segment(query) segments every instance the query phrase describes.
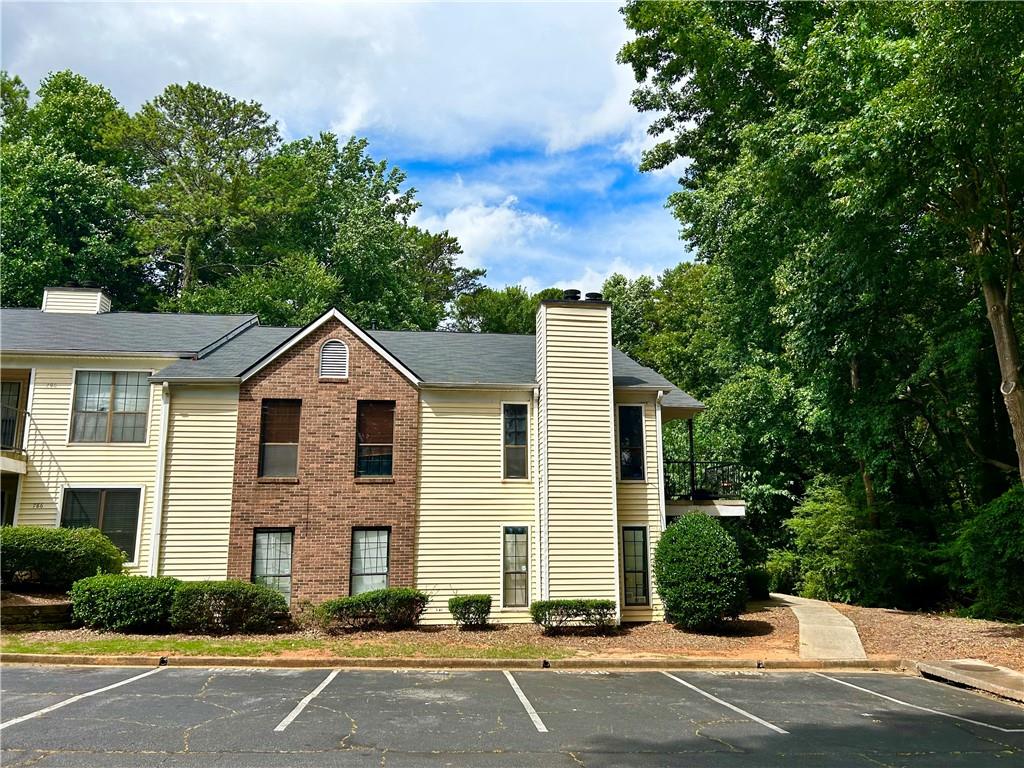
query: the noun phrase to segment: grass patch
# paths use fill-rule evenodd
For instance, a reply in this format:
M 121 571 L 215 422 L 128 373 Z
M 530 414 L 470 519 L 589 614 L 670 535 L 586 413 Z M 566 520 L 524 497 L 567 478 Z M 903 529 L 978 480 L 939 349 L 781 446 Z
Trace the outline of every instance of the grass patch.
M 34 653 L 80 655 L 113 655 L 244 656 L 275 656 L 290 652 L 311 651 L 317 655 L 364 658 L 376 657 L 411 658 L 459 658 L 558 659 L 573 655 L 571 651 L 526 643 L 487 645 L 467 645 L 403 639 L 361 642 L 354 639 L 325 639 L 289 636 L 218 638 L 174 636 L 149 636 L 104 634 L 93 637 L 39 638 L 12 633 L 0 636 L 0 650 L 10 653 Z

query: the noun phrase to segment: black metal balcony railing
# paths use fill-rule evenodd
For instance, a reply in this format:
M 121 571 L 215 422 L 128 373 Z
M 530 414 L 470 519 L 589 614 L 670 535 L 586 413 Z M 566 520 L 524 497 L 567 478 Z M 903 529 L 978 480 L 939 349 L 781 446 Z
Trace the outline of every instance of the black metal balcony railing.
M 21 438 L 26 417 L 26 411 L 8 405 L 0 404 L 0 450 L 7 451 L 21 450 Z
M 667 459 L 664 461 L 665 481 L 665 492 L 667 501 L 694 500 L 742 499 L 742 487 L 746 473 L 740 464 L 715 461 L 698 461 Z

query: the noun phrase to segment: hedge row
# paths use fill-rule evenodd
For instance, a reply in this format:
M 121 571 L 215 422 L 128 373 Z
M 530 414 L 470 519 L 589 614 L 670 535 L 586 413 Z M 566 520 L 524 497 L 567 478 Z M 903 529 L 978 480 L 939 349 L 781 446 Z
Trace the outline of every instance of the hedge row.
M 612 627 L 616 622 L 616 605 L 613 600 L 601 599 L 560 599 L 536 601 L 530 605 L 530 613 L 533 620 L 547 631 L 556 631 L 570 627 L 589 627 L 600 631 Z
M 121 573 L 125 554 L 96 528 L 47 528 L 32 526 L 2 526 L 0 530 L 0 581 L 5 587 L 17 584 L 29 584 L 45 589 L 65 591 L 76 581 L 100 573 Z
M 331 599 L 313 608 L 313 620 L 321 628 L 331 633 L 343 630 L 372 629 L 386 629 L 391 630 L 408 628 L 416 626 L 430 598 L 423 592 L 410 588 L 386 588 L 353 596 Z
M 222 634 L 238 632 L 256 632 L 272 629 L 288 612 L 287 602 L 279 593 L 265 586 L 239 581 L 181 582 L 174 578 L 119 575 L 98 575 L 79 580 L 72 587 L 70 594 L 74 619 L 87 627 L 117 631 L 162 631 L 168 629 L 195 634 Z

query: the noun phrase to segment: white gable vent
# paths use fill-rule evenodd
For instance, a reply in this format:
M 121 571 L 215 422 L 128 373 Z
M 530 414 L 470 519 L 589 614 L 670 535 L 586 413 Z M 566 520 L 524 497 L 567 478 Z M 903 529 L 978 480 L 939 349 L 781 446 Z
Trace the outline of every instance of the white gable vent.
M 324 378 L 347 378 L 349 365 L 348 354 L 348 346 L 342 341 L 334 339 L 325 342 L 321 347 L 320 356 L 319 377 Z

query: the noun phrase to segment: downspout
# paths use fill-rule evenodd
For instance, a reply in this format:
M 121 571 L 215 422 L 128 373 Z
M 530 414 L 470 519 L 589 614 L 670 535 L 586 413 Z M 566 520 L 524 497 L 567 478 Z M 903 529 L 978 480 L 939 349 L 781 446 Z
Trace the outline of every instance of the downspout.
M 537 599 L 547 599 L 547 591 L 544 542 L 546 542 L 547 532 L 546 527 L 547 521 L 541 510 L 540 487 L 541 482 L 540 471 L 539 415 L 539 385 L 534 387 L 532 391 L 533 441 L 533 477 L 535 504 L 535 536 L 537 572 Z
M 154 492 L 153 519 L 151 529 L 150 552 L 148 571 L 148 576 L 157 576 L 159 572 L 160 543 L 162 534 L 162 524 L 166 463 L 166 450 L 168 431 L 170 400 L 170 384 L 163 381 L 161 388 L 161 412 Z

